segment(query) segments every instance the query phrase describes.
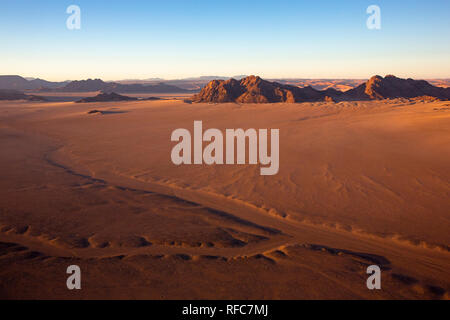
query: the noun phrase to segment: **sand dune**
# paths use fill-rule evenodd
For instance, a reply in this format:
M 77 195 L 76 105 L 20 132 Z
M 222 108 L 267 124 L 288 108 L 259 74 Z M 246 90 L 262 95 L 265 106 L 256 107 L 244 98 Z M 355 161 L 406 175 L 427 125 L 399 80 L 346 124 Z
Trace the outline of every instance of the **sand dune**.
M 450 158 L 450 107 L 448 102 L 423 102 L 398 99 L 370 102 L 279 104 L 187 104 L 174 100 L 79 104 L 55 103 L 5 102 L 0 107 L 0 137 L 2 144 L 0 194 L 0 296 L 7 298 L 202 298 L 216 299 L 417 298 L 448 299 L 450 287 L 449 267 L 450 181 L 448 166 Z M 170 160 L 170 133 L 177 128 L 191 128 L 194 120 L 201 120 L 206 128 L 280 128 L 280 172 L 274 176 L 260 176 L 258 167 L 248 165 L 224 166 L 174 166 Z M 65 287 L 65 267 L 77 263 L 84 271 L 83 290 L 71 293 Z M 365 267 L 376 263 L 383 268 L 382 291 L 367 290 Z M 92 109 L 103 111 L 97 117 L 87 114 Z

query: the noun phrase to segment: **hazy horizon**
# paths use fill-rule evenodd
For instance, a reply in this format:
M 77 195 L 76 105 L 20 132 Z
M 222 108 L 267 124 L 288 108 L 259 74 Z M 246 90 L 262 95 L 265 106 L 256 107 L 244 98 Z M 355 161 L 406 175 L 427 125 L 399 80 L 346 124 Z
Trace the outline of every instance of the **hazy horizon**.
M 19 76 L 27 80 L 34 80 L 38 79 L 43 80 L 54 82 L 79 81 L 92 79 L 91 80 L 99 79 L 105 82 L 135 81 L 144 81 L 148 82 L 155 81 L 184 81 L 190 80 L 194 81 L 208 78 L 227 78 L 246 77 L 251 75 L 207 75 L 189 76 L 181 78 L 166 78 L 155 76 L 154 77 L 140 78 L 123 77 L 115 79 L 105 79 L 97 77 L 84 78 L 62 79 L 58 79 L 54 80 L 39 76 L 32 76 L 17 74 L 0 74 L 0 76 Z M 389 74 L 373 74 L 367 77 L 357 78 L 336 78 L 326 77 L 310 78 L 298 76 L 299 77 L 270 77 L 264 79 L 271 80 L 363 80 L 361 81 L 367 80 L 374 76 L 378 75 L 384 77 Z M 450 76 L 446 77 L 426 78 L 414 78 L 416 80 L 449 80 Z M 259 76 L 258 74 L 254 74 L 255 76 Z M 404 78 L 412 78 L 407 76 Z M 396 77 L 398 75 L 392 74 Z
M 111 80 L 152 78 L 179 79 L 205 74 L 232 76 L 240 74 L 255 74 L 265 78 L 352 79 L 365 79 L 375 74 L 426 79 L 450 77 L 450 42 L 446 41 L 450 28 L 447 16 L 450 6 L 449 1 L 437 0 L 425 2 L 413 1 L 403 3 L 384 1 L 354 1 L 342 3 L 324 1 L 319 4 L 302 1 L 285 0 L 275 3 L 268 1 L 256 1 L 217 3 L 200 0 L 189 2 L 175 0 L 166 2 L 142 1 L 120 2 L 96 1 L 20 1 L 3 1 L 0 5 L 0 33 L 4 50 L 0 53 L 1 69 L 3 74 L 15 74 L 55 81 L 94 78 Z M 374 3 L 381 8 L 381 30 L 369 30 L 365 22 L 370 15 L 365 10 Z M 69 30 L 65 23 L 70 15 L 65 11 L 73 3 L 81 8 L 81 29 Z

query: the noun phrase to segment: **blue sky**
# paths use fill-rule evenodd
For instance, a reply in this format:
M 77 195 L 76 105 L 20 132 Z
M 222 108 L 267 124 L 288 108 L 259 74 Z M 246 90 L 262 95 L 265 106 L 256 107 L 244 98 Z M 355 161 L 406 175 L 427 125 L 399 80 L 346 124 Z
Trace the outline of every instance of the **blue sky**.
M 148 0 L 144 1 L 48 0 L 0 0 L 0 74 L 16 74 L 53 80 L 100 78 L 107 80 L 160 77 L 169 79 L 205 75 L 224 75 L 255 74 L 268 78 L 366 78 L 376 74 L 393 74 L 404 77 L 423 78 L 450 78 L 450 0 L 408 1 L 388 0 L 355 1 L 249 0 L 206 1 L 200 0 Z M 373 3 L 381 8 L 381 30 L 368 30 L 366 8 Z M 81 8 L 81 30 L 66 29 L 67 7 L 74 4 Z

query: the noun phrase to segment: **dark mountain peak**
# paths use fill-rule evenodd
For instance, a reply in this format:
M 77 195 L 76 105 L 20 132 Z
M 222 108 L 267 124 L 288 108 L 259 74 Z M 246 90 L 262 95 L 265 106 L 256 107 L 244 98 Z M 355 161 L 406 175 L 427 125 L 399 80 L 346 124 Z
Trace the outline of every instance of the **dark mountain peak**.
M 14 75 L 3 75 L 5 76 L 0 76 L 0 89 L 21 90 L 26 90 L 31 88 L 29 81 L 24 78 L 20 76 Z
M 100 91 L 105 89 L 107 83 L 106 83 L 100 79 L 89 79 L 85 80 L 76 80 L 69 83 L 67 85 L 60 89 L 61 91 L 76 92 L 77 92 Z
M 263 80 L 258 76 L 251 75 L 247 77 L 241 79 L 240 82 L 245 85 L 250 84 L 255 84 L 263 82 L 263 81 L 265 82 L 267 81 Z
M 0 89 L 9 89 L 22 91 L 23 90 L 36 90 L 44 86 L 52 88 L 63 87 L 65 84 L 64 82 L 52 82 L 44 80 L 37 78 L 31 78 L 27 79 L 17 75 L 0 75 Z
M 218 103 L 223 102 L 254 103 L 292 102 L 311 101 L 315 99 L 320 100 L 320 96 L 319 92 L 312 88 L 300 88 L 293 86 L 285 85 L 274 82 L 267 81 L 257 76 L 252 75 L 244 78 L 239 81 L 235 79 L 223 80 L 214 80 L 210 82 L 197 94 L 191 99 L 195 102 L 214 102 Z
M 375 80 L 373 76 L 365 85 L 365 93 L 369 99 L 405 98 L 413 98 L 423 96 L 429 96 L 441 99 L 449 99 L 448 90 L 433 86 L 426 81 L 422 80 L 404 79 L 392 75 L 388 75 L 383 78 L 378 76 Z
M 75 102 L 80 103 L 101 102 L 122 101 L 130 101 L 137 100 L 137 98 L 120 95 L 114 92 L 109 93 L 105 92 L 103 92 L 97 95 L 98 96 L 84 98 Z
M 373 76 L 366 82 L 371 85 L 375 84 L 380 83 L 382 82 L 384 78 L 382 76 L 376 75 L 374 76 Z
M 22 77 L 18 75 L 1 75 L 0 77 L 6 79 L 14 80 L 29 81 L 23 77 Z
M 70 82 L 70 83 L 75 84 L 85 83 L 94 84 L 103 84 L 107 83 L 102 80 L 97 78 L 95 79 L 87 78 L 89 79 L 83 80 L 75 80 Z

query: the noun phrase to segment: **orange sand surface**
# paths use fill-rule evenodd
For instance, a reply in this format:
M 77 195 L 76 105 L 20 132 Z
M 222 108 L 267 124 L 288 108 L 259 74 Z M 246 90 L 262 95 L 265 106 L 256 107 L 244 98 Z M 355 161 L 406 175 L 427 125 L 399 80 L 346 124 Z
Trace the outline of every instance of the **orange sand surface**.
M 177 100 L 76 104 L 72 102 L 56 103 L 0 102 L 0 298 L 238 299 L 448 299 L 450 288 L 450 102 L 425 102 L 397 99 L 388 101 L 249 105 L 227 104 L 187 104 Z M 280 170 L 276 176 L 260 176 L 260 165 L 173 165 L 169 156 L 175 143 L 170 141 L 171 132 L 179 127 L 193 131 L 193 120 L 203 120 L 203 128 L 280 129 Z M 80 265 L 82 272 L 82 290 L 69 291 L 66 287 L 66 268 L 72 264 Z M 366 268 L 374 263 L 382 268 L 382 290 L 368 290 Z M 108 111 L 102 114 L 87 114 L 92 109 Z

